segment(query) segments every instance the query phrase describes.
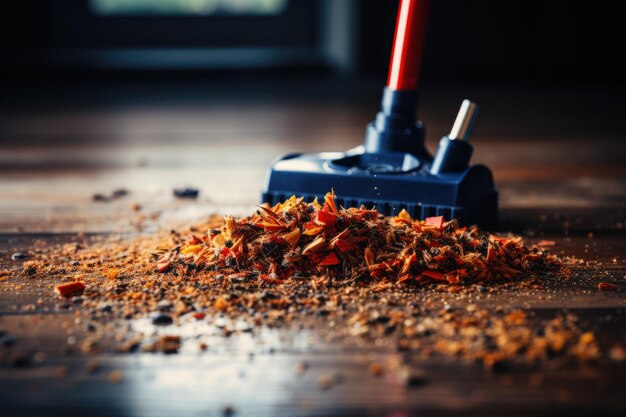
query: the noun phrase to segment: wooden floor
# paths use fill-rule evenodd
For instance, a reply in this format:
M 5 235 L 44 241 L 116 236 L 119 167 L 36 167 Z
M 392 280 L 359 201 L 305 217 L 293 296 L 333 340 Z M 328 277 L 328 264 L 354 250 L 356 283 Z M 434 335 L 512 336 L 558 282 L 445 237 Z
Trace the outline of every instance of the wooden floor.
M 296 81 L 260 87 L 254 80 L 228 88 L 221 84 L 117 84 L 77 88 L 48 87 L 26 94 L 13 94 L 0 107 L 0 270 L 12 265 L 11 252 L 32 250 L 34 241 L 57 242 L 73 240 L 92 233 L 133 232 L 140 221 L 147 230 L 192 221 L 214 212 L 245 214 L 256 204 L 267 166 L 276 155 L 291 151 L 340 151 L 361 143 L 365 123 L 374 116 L 378 99 L 377 86 L 362 84 L 339 87 L 324 80 Z M 17 349 L 43 353 L 27 368 L 0 365 L 0 415 L 82 415 L 101 416 L 186 415 L 211 416 L 227 415 L 230 406 L 237 416 L 442 415 L 624 415 L 626 370 L 623 365 L 494 373 L 477 366 L 443 360 L 415 361 L 427 376 L 425 385 L 408 389 L 390 375 L 373 378 L 362 363 L 373 358 L 387 364 L 401 359 L 398 353 L 384 346 L 347 346 L 319 341 L 315 331 L 286 331 L 266 329 L 256 336 L 212 337 L 211 329 L 191 329 L 211 336 L 210 349 L 205 354 L 191 348 L 169 356 L 150 354 L 106 355 L 96 358 L 102 369 L 88 374 L 89 359 L 77 354 L 62 324 L 74 320 L 70 312 L 54 310 L 54 301 L 45 299 L 49 312 L 24 309 L 42 296 L 36 291 L 13 294 L 0 281 L 0 329 L 15 338 L 15 346 L 0 347 L 3 357 Z M 427 145 L 431 150 L 450 126 L 459 102 L 467 96 L 482 105 L 474 138 L 475 161 L 492 167 L 501 196 L 501 230 L 523 233 L 528 240 L 549 239 L 557 241 L 556 251 L 601 263 L 601 267 L 580 267 L 583 279 L 533 298 L 506 293 L 489 300 L 492 306 L 504 303 L 532 309 L 539 316 L 566 309 L 576 312 L 604 340 L 626 344 L 626 239 L 626 143 L 621 127 L 624 111 L 623 92 L 606 87 L 430 86 L 422 91 L 420 115 L 428 127 Z M 199 187 L 199 201 L 176 201 L 171 190 L 178 186 Z M 92 195 L 125 188 L 130 195 L 110 203 L 93 202 Z M 337 382 L 331 389 L 321 390 L 317 380 L 330 374 Z M 599 291 L 595 284 L 599 279 L 616 284 L 620 291 Z M 111 370 L 121 370 L 123 380 L 116 385 L 107 378 Z M 302 360 L 310 365 L 302 376 L 293 371 Z M 143 207 L 139 214 L 131 206 L 136 203 Z

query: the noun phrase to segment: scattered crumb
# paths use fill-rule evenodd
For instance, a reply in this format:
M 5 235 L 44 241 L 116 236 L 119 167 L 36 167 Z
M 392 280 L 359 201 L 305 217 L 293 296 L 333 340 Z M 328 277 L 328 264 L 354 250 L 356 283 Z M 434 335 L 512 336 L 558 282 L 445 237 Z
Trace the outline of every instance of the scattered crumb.
M 599 282 L 597 286 L 599 290 L 603 290 L 614 291 L 618 290 L 618 287 L 615 285 L 610 283 L 604 282 Z
M 610 349 L 609 354 L 610 359 L 616 362 L 622 362 L 626 361 L 626 350 L 623 346 L 619 345 L 615 345 Z
M 159 341 L 159 348 L 162 352 L 170 354 L 177 353 L 181 346 L 181 340 L 180 336 L 174 335 L 167 335 L 161 337 Z
M 296 365 L 294 369 L 294 373 L 299 376 L 303 375 L 307 370 L 309 366 L 308 363 L 307 363 L 303 361 L 299 361 Z
M 426 374 L 423 370 L 405 365 L 398 368 L 397 373 L 399 381 L 407 388 L 418 387 L 423 385 L 427 382 L 427 378 Z
M 69 374 L 69 369 L 65 366 L 59 366 L 61 367 L 57 367 L 55 371 L 55 375 L 59 378 L 66 378 Z
M 320 376 L 317 381 L 319 386 L 322 390 L 326 390 L 331 389 L 335 382 L 333 375 L 326 374 L 324 375 Z
M 123 380 L 123 374 L 121 370 L 113 370 L 108 373 L 107 378 L 110 384 L 120 384 Z
M 90 374 L 94 374 L 95 373 L 101 369 L 101 367 L 100 363 L 95 360 L 88 360 L 85 364 L 85 368 L 86 372 Z
M 384 370 L 382 365 L 380 363 L 374 362 L 369 365 L 369 373 L 374 376 L 380 376 L 382 375 Z

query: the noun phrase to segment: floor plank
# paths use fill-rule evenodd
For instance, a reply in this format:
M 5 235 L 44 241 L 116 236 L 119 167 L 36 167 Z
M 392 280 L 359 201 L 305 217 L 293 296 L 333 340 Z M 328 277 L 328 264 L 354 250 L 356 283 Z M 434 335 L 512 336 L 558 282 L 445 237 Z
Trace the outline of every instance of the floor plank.
M 141 86 L 71 92 L 61 101 L 52 89 L 31 100 L 17 98 L 0 117 L 0 271 L 16 265 L 9 257 L 15 250 L 36 253 L 38 245 L 87 240 L 97 235 L 121 233 L 128 237 L 195 221 L 214 213 L 247 214 L 257 202 L 266 167 L 276 155 L 289 151 L 342 150 L 360 144 L 364 125 L 374 114 L 379 93 L 370 87 L 319 94 L 321 83 L 314 81 L 298 93 L 284 85 L 276 94 L 254 90 L 246 97 L 244 85 L 231 97 L 224 87 L 208 85 L 201 93 L 189 87 L 157 89 Z M 475 365 L 440 359 L 409 358 L 411 365 L 424 371 L 425 384 L 407 389 L 392 371 L 377 378 L 367 372 L 367 362 L 375 359 L 389 366 L 408 359 L 388 346 L 339 344 L 323 340 L 321 328 L 303 331 L 266 329 L 253 336 L 215 337 L 206 329 L 209 351 L 202 353 L 191 343 L 177 355 L 139 354 L 82 357 L 63 323 L 73 321 L 73 308 L 59 310 L 49 295 L 52 284 L 13 276 L 0 281 L 0 329 L 17 339 L 14 347 L 0 349 L 0 394 L 2 415 L 176 415 L 223 415 L 225 406 L 233 406 L 237 415 L 274 416 L 385 415 L 547 415 L 622 415 L 626 407 L 622 393 L 626 379 L 623 365 L 593 365 L 562 369 L 530 369 L 496 373 Z M 424 90 L 421 113 L 429 128 L 428 147 L 432 150 L 452 119 L 457 103 L 466 93 L 484 105 L 475 139 L 475 160 L 493 168 L 501 197 L 500 231 L 522 233 L 526 241 L 555 240 L 558 253 L 583 259 L 570 282 L 519 294 L 505 289 L 475 302 L 493 308 L 499 305 L 524 307 L 540 318 L 566 309 L 574 312 L 607 343 L 625 343 L 626 241 L 623 236 L 626 213 L 626 146 L 618 134 L 616 114 L 623 114 L 620 91 L 584 87 L 575 101 L 570 91 L 552 87 L 543 89 L 439 86 Z M 202 191 L 197 201 L 180 201 L 171 196 L 173 187 L 194 186 Z M 42 353 L 24 369 L 7 365 L 17 350 Z M 118 188 L 128 189 L 130 195 L 110 203 L 92 201 L 94 193 L 109 193 Z M 332 377 L 335 385 L 327 391 L 319 388 L 319 377 Z M 598 280 L 614 283 L 619 291 L 599 291 Z M 123 380 L 116 385 L 107 378 L 111 370 L 121 370 Z M 293 372 L 301 360 L 310 365 L 302 376 Z M 96 361 L 101 368 L 90 374 L 90 361 Z M 25 285 L 28 290 L 15 292 L 14 285 Z

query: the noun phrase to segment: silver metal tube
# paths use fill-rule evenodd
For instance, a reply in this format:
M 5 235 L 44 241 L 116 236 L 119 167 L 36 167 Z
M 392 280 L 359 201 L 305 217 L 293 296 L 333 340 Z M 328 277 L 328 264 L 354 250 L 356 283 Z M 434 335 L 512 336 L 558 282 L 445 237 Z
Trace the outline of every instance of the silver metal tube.
M 466 99 L 463 101 L 453 126 L 449 135 L 449 138 L 455 140 L 459 139 L 464 141 L 468 141 L 472 131 L 479 108 L 475 103 Z

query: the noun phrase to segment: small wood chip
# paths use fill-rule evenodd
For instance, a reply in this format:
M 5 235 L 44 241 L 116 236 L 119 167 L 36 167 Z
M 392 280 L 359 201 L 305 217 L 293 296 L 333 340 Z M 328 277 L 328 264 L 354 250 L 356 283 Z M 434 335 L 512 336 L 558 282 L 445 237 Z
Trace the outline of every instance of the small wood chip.
M 318 237 L 304 248 L 302 252 L 302 255 L 307 255 L 311 253 L 315 253 L 321 251 L 326 245 L 326 240 L 322 237 Z
M 77 281 L 72 283 L 57 285 L 55 288 L 55 293 L 62 297 L 68 298 L 74 296 L 78 295 L 82 295 L 86 287 L 85 283 Z
M 169 354 L 178 353 L 181 346 L 181 340 L 180 336 L 174 335 L 167 335 L 162 337 L 159 341 L 159 348 L 163 353 Z
M 615 285 L 611 283 L 604 282 L 600 282 L 597 287 L 598 287 L 599 290 L 603 290 L 614 291 L 618 289 L 619 288 Z
M 413 368 L 409 366 L 403 366 L 398 369 L 398 377 L 400 381 L 405 387 L 410 388 L 421 386 L 427 382 L 427 378 L 426 373 L 422 370 L 417 368 Z
M 382 375 L 384 370 L 382 365 L 380 363 L 374 362 L 369 365 L 369 373 L 374 376 L 380 376 Z
M 123 380 L 123 374 L 121 370 L 112 370 L 112 371 L 108 373 L 107 378 L 110 384 L 118 384 L 122 382 Z
M 322 390 L 326 390 L 331 389 L 335 382 L 335 380 L 332 375 L 326 374 L 321 376 L 320 376 L 317 381 L 319 386 Z
M 90 360 L 85 363 L 85 371 L 90 374 L 96 373 L 101 367 L 100 363 L 94 360 Z
M 69 369 L 65 366 L 59 366 L 61 367 L 57 367 L 55 371 L 55 375 L 59 378 L 65 378 L 67 377 L 69 373 Z
M 308 365 L 307 363 L 303 361 L 299 361 L 296 365 L 294 369 L 294 373 L 299 376 L 303 375 L 306 371 L 308 369 Z

